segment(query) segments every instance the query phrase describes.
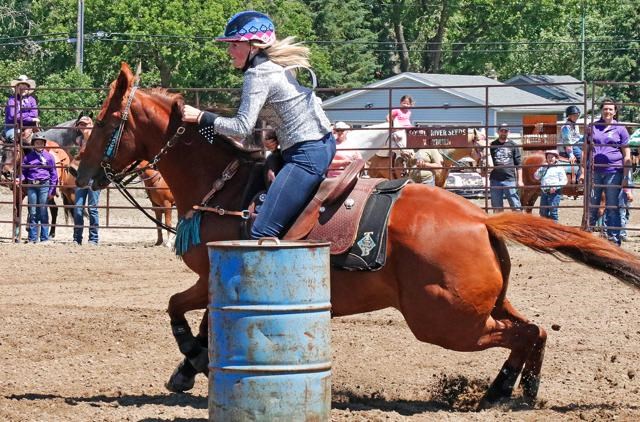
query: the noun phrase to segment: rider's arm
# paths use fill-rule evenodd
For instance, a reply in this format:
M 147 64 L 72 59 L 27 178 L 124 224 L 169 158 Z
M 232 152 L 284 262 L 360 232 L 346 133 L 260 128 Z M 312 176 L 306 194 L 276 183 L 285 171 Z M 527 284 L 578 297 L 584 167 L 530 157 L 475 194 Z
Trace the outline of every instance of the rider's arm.
M 266 102 L 269 91 L 269 83 L 254 67 L 245 73 L 243 86 L 241 103 L 236 116 L 231 118 L 219 117 L 215 119 L 215 132 L 230 136 L 237 136 L 246 137 L 252 134 L 260 112 Z

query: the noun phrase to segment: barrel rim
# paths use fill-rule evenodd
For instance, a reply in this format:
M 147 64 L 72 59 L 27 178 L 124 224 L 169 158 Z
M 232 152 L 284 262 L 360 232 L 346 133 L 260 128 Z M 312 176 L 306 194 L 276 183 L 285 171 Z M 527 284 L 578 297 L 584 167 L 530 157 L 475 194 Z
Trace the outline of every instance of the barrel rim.
M 279 244 L 274 244 L 264 243 L 259 245 L 257 240 L 227 240 L 225 241 L 213 241 L 206 244 L 209 249 L 289 249 L 304 248 L 306 249 L 330 247 L 331 243 L 330 242 L 310 240 L 287 240 L 283 241 L 281 240 Z

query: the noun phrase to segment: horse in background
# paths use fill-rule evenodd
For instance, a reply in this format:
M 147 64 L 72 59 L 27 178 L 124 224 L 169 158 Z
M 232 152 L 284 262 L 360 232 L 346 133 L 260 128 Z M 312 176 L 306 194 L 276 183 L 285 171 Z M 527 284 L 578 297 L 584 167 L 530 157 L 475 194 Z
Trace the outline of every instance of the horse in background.
M 400 311 L 416 338 L 451 350 L 472 352 L 500 346 L 509 350 L 509 355 L 479 406 L 488 407 L 510 398 L 518 378 L 525 401 L 532 403 L 537 397 L 547 335 L 544 329 L 520 314 L 506 298 L 511 266 L 506 241 L 511 240 L 545 254 L 560 254 L 606 272 L 640 289 L 640 258 L 578 229 L 557 224 L 547 219 L 520 213 L 504 213 L 489 215 L 473 204 L 452 193 L 420 184 L 408 184 L 400 193 L 389 215 L 386 265 L 374 272 L 346 271 L 331 267 L 331 293 L 332 315 L 337 317 L 394 307 Z M 183 98 L 178 95 L 133 88 L 136 79 L 127 65 L 123 64 L 120 73 L 111 86 L 83 155 L 78 172 L 78 185 L 104 188 L 110 180 L 105 171 L 104 153 L 122 115 L 128 115 L 115 155 L 106 162 L 117 177 L 131 163 L 141 159 L 155 161 L 175 196 L 178 213 L 186 230 L 195 232 L 198 238 L 182 257 L 185 263 L 199 277 L 194 285 L 170 298 L 168 309 L 173 335 L 184 357 L 166 385 L 172 392 L 193 389 L 196 374 L 208 372 L 207 344 L 209 316 L 205 310 L 197 336 L 193 335 L 185 314 L 190 311 L 207 308 L 210 263 L 206 244 L 210 241 L 239 239 L 243 220 L 235 215 L 194 211 L 193 206 L 201 203 L 232 165 L 236 169 L 215 194 L 215 204 L 223 210 L 241 210 L 245 191 L 257 165 L 265 164 L 255 154 L 239 148 L 220 134 L 213 143 L 204 142 L 195 125 L 182 123 Z
M 154 212 L 157 220 L 161 222 L 164 215 L 164 224 L 172 228 L 172 209 L 175 204 L 175 200 L 166 182 L 159 171 L 151 168 L 147 168 L 148 161 L 142 161 L 138 166 L 138 176 L 144 183 L 146 192 L 154 208 Z M 167 239 L 166 244 L 163 239 L 163 230 L 161 226 L 156 223 L 157 227 L 157 240 L 154 246 L 159 246 L 163 244 L 170 247 L 171 239 L 171 233 L 167 231 Z
M 391 179 L 406 177 L 409 169 L 416 168 L 417 162 L 414 151 L 407 147 L 407 140 L 406 131 L 402 129 L 396 129 L 390 136 L 389 123 L 384 123 L 359 129 L 351 129 L 347 138 L 340 146 L 341 149 L 358 149 L 365 160 L 368 160 L 367 174 L 373 178 L 377 177 Z M 478 167 L 484 176 L 484 164 L 489 156 L 487 149 L 488 145 L 484 130 L 476 128 L 469 128 L 467 132 L 467 141 L 466 145 L 454 148 L 438 149 L 443 158 L 442 168 L 431 170 L 434 174 L 436 186 L 445 187 L 446 181 L 451 169 L 460 168 Z M 390 156 L 386 148 L 389 144 L 390 139 L 393 149 Z

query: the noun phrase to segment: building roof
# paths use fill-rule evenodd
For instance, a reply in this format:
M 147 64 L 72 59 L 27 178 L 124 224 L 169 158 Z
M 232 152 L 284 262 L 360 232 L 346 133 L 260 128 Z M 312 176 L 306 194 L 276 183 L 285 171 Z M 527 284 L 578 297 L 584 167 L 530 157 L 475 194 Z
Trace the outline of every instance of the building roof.
M 474 75 L 454 75 L 405 72 L 369 85 L 367 88 L 382 88 L 396 85 L 398 81 L 407 80 L 415 82 L 416 86 L 443 87 L 442 90 L 452 95 L 460 97 L 480 105 L 485 105 L 486 86 L 498 88 L 489 88 L 489 104 L 493 108 L 505 108 L 499 111 L 556 112 L 562 112 L 565 108 L 558 105 L 553 101 L 515 87 L 508 86 L 501 82 L 484 76 Z M 323 105 L 327 108 L 349 98 L 364 95 L 369 91 L 357 89 L 324 101 Z M 534 107 L 530 104 L 543 105 Z
M 523 84 L 565 83 L 570 85 L 525 85 L 518 88 L 529 91 L 534 90 L 543 92 L 542 96 L 554 101 L 584 103 L 584 97 L 583 86 L 580 80 L 568 75 L 518 75 L 507 80 L 503 83 L 512 85 Z

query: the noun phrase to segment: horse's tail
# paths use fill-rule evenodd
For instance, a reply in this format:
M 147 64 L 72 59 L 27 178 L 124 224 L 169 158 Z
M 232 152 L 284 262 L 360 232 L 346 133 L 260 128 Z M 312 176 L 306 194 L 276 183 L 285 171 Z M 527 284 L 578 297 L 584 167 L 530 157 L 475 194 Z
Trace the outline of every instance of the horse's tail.
M 551 220 L 526 214 L 509 212 L 498 214 L 488 217 L 485 223 L 490 233 L 498 238 L 511 240 L 526 246 L 539 252 L 551 254 L 559 258 L 558 254 L 562 255 L 583 263 L 590 267 L 604 271 L 640 289 L 640 259 L 634 255 L 623 250 L 610 242 L 579 229 L 558 224 Z

